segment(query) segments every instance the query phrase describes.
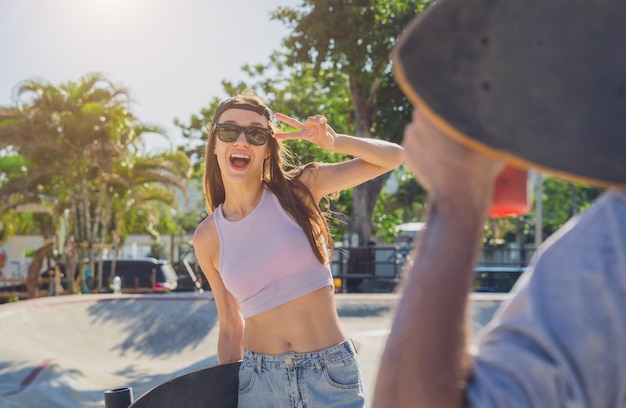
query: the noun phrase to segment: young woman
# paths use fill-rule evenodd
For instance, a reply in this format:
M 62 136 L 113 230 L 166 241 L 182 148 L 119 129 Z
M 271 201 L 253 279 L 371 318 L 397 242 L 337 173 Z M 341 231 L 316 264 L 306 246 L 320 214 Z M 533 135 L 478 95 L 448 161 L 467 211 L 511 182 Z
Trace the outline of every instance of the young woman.
M 333 281 L 330 266 L 333 244 L 325 216 L 317 205 L 324 196 L 355 186 L 391 170 L 402 163 L 402 149 L 399 145 L 379 140 L 358 138 L 335 133 L 322 115 L 310 116 L 305 122 L 277 113 L 274 117 L 298 130 L 293 133 L 276 132 L 273 112 L 256 96 L 237 96 L 221 103 L 217 109 L 211 126 L 206 150 L 204 188 L 210 214 L 197 228 L 193 241 L 199 263 L 210 284 L 219 316 L 218 364 L 242 360 L 239 376 L 239 407 L 361 407 L 366 405 L 357 357 L 352 343 L 340 326 L 334 300 Z M 355 158 L 341 163 L 313 163 L 291 172 L 283 170 L 285 151 L 281 144 L 284 139 L 304 139 L 332 152 L 342 153 Z

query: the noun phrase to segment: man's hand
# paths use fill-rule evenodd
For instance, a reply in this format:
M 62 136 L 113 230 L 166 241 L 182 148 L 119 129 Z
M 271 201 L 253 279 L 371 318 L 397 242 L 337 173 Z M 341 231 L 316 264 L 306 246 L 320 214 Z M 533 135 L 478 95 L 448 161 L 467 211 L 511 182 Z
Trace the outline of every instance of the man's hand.
M 403 146 L 405 150 L 405 162 L 420 184 L 428 191 L 433 199 L 476 193 L 484 194 L 485 188 L 492 188 L 497 174 L 504 168 L 504 163 L 472 150 L 453 139 L 433 124 L 428 119 L 417 107 L 413 113 L 413 121 L 405 129 Z

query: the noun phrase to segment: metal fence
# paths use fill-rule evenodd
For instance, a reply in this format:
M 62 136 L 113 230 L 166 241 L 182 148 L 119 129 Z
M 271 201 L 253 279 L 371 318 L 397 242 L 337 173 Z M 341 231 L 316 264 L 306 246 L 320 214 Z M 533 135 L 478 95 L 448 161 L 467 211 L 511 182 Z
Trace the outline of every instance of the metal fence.
M 408 247 L 392 246 L 369 246 L 361 247 L 336 248 L 331 266 L 337 290 L 341 292 L 392 292 L 397 285 L 408 251 Z
M 406 259 L 409 257 L 410 248 L 408 242 L 395 245 L 381 245 L 361 247 L 336 247 L 331 267 L 337 292 L 391 293 L 398 290 Z M 475 290 L 483 292 L 508 292 L 513 285 L 524 271 L 535 251 L 532 247 L 515 248 L 493 247 L 483 247 L 480 253 L 478 266 L 476 270 Z M 0 281 L 0 303 L 12 298 L 23 298 L 26 294 L 24 279 L 14 280 L 9 276 L 4 276 Z M 179 290 L 196 290 L 195 282 L 184 280 L 190 275 L 186 272 L 179 275 Z M 198 267 L 195 263 L 194 270 L 204 290 L 210 289 Z M 54 280 L 40 278 L 37 287 L 44 285 L 43 290 Z
M 529 246 L 515 247 L 494 247 L 488 246 L 481 248 L 478 266 L 495 266 L 518 267 L 526 267 L 534 254 L 535 250 L 534 246 L 527 245 Z
M 410 249 L 407 243 L 397 245 L 357 247 L 339 247 L 335 249 L 334 257 L 331 268 L 335 281 L 335 285 L 338 292 L 392 292 L 396 290 L 401 279 L 401 274 Z M 476 291 L 491 292 L 508 292 L 515 282 L 524 271 L 534 252 L 534 248 L 530 247 L 515 248 L 493 247 L 483 247 L 480 253 L 475 286 Z

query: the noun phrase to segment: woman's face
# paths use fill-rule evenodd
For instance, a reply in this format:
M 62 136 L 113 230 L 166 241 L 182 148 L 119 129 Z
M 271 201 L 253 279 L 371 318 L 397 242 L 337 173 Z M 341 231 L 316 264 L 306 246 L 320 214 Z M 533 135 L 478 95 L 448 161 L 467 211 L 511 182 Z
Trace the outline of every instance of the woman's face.
M 217 131 L 214 137 L 216 137 L 214 150 L 223 178 L 235 181 L 256 180 L 262 180 L 263 162 L 270 155 L 269 145 L 269 139 L 273 135 L 268 135 L 267 140 L 263 145 L 256 145 L 262 132 L 256 131 L 251 139 L 253 143 L 248 140 L 244 131 L 240 130 L 234 140 L 229 142 L 221 140 L 218 136 Z M 270 129 L 266 117 L 255 112 L 241 109 L 229 109 L 222 113 L 218 121 L 218 125 L 233 125 L 245 128 L 253 127 L 255 128 Z M 233 134 L 232 127 L 229 133 Z

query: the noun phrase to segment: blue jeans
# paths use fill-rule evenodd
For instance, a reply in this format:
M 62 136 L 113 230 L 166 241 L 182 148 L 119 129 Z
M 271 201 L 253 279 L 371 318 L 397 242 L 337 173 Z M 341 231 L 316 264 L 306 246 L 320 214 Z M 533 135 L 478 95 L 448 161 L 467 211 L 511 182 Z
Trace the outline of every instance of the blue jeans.
M 353 408 L 367 407 L 357 353 L 350 339 L 335 346 L 317 352 L 296 353 L 292 352 L 276 355 L 259 354 L 245 350 L 239 373 L 239 391 L 238 408 L 254 407 L 317 408 L 338 407 Z

